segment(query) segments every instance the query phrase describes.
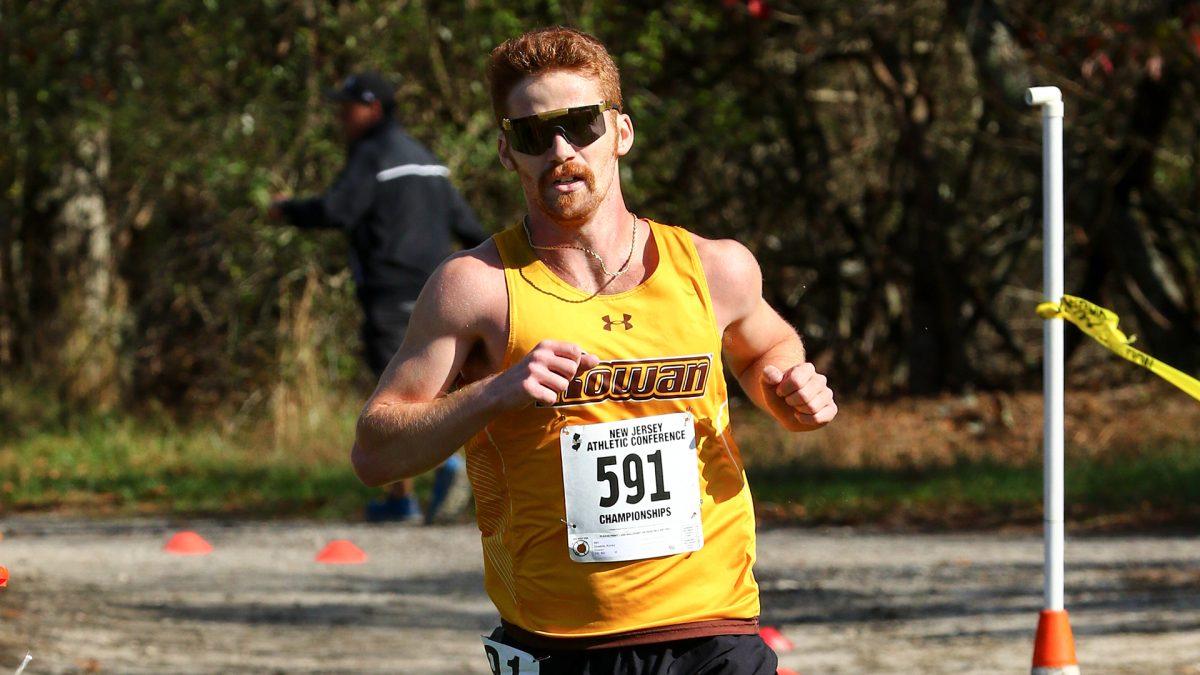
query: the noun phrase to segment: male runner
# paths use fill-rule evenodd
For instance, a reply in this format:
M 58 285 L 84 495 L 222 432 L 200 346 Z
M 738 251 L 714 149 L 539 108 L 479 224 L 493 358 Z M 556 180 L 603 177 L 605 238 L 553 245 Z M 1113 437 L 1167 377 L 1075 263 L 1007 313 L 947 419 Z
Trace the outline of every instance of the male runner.
M 741 458 L 730 431 L 723 358 L 753 401 L 791 431 L 813 430 L 830 422 L 838 411 L 825 379 L 806 362 L 800 338 L 762 299 L 760 269 L 751 253 L 735 241 L 706 239 L 632 214 L 623 200 L 618 162 L 634 145 L 632 120 L 622 112 L 618 70 L 602 44 L 589 35 L 558 27 L 526 33 L 495 48 L 488 63 L 492 100 L 499 127 L 499 161 L 520 177 L 529 215 L 479 247 L 453 256 L 437 270 L 419 297 L 409 333 L 361 415 L 352 461 L 362 481 L 374 486 L 429 470 L 465 442 L 485 561 L 485 586 L 503 621 L 484 645 L 493 673 L 776 673 L 776 657 L 757 635 L 758 589 L 751 570 L 755 557 L 755 521 Z

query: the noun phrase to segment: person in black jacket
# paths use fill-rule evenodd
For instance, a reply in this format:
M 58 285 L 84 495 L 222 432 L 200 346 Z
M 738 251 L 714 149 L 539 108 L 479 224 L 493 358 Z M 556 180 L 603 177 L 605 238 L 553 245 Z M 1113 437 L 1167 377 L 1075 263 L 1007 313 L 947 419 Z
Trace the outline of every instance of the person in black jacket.
M 469 207 L 448 179 L 449 171 L 430 151 L 406 133 L 394 119 L 395 104 L 393 90 L 380 75 L 368 72 L 350 76 L 328 96 L 339 103 L 339 121 L 348 144 L 347 163 L 335 182 L 323 195 L 300 199 L 278 199 L 271 205 L 270 216 L 304 229 L 333 228 L 345 232 L 350 244 L 350 263 L 364 315 L 362 336 L 366 359 L 377 380 L 401 344 L 416 298 L 431 273 L 452 250 L 452 238 L 468 249 L 476 246 L 488 238 Z M 461 459 L 456 454 L 436 471 L 431 500 L 425 518 L 428 523 L 465 506 L 467 487 Z M 422 516 L 409 479 L 390 486 L 384 500 L 367 505 L 367 520 L 419 520 Z

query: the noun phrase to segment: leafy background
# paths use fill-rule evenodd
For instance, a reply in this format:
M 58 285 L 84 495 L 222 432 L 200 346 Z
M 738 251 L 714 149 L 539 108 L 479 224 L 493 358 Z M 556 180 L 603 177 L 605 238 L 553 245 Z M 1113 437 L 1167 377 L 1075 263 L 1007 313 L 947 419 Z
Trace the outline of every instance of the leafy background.
M 640 214 L 746 243 L 763 263 L 768 299 L 804 335 L 812 360 L 833 379 L 843 401 L 901 401 L 920 396 L 1006 396 L 1038 388 L 1041 323 L 1031 311 L 1041 295 L 1040 118 L 1021 98 L 1030 84 L 1057 84 L 1066 96 L 1068 290 L 1115 308 L 1146 351 L 1190 373 L 1200 368 L 1200 252 L 1197 111 L 1200 99 L 1200 3 L 1172 1 L 919 0 L 899 2 L 685 0 L 657 3 L 575 1 L 89 1 L 0 0 L 0 402 L 0 443 L 10 443 L 9 495 L 26 490 L 25 504 L 39 503 L 38 475 L 70 492 L 100 485 L 79 464 L 135 466 L 153 443 L 156 470 L 201 471 L 185 458 L 216 457 L 223 468 L 248 460 L 226 446 L 235 432 L 290 484 L 289 462 L 318 446 L 348 484 L 343 451 L 356 408 L 371 386 L 358 359 L 358 311 L 339 233 L 302 233 L 266 222 L 264 209 L 273 192 L 313 193 L 331 182 L 344 157 L 322 90 L 359 67 L 379 69 L 397 83 L 400 121 L 450 165 L 453 179 L 489 229 L 502 229 L 521 212 L 520 187 L 496 162 L 494 129 L 483 74 L 489 49 L 525 29 L 560 22 L 600 35 L 620 66 L 638 143 L 621 167 L 627 198 Z M 1148 380 L 1069 330 L 1072 387 L 1092 390 Z M 64 486 L 47 477 L 53 471 L 77 476 Z M 159 473 L 136 493 L 153 496 Z

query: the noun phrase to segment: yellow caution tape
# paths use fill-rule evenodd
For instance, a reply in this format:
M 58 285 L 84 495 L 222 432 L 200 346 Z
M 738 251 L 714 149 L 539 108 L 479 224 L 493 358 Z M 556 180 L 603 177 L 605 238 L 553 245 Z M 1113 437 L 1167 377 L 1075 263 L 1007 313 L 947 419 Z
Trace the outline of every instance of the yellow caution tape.
M 1116 313 L 1075 296 L 1064 295 L 1060 303 L 1044 302 L 1037 306 L 1038 315 L 1046 319 L 1060 318 L 1068 320 L 1115 354 L 1149 370 L 1200 401 L 1200 381 L 1130 346 L 1135 338 L 1126 336 L 1118 327 L 1119 318 Z

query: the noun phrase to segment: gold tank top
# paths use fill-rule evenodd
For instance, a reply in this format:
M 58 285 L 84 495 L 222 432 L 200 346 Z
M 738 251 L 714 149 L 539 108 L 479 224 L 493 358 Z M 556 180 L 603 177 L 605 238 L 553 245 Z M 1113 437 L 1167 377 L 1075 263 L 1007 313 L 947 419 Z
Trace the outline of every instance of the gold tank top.
M 475 495 L 484 559 L 486 589 L 504 621 L 547 638 L 588 638 L 693 622 L 758 617 L 758 587 L 751 571 L 755 558 L 755 526 L 752 501 L 739 452 L 730 432 L 727 393 L 721 357 L 721 341 L 702 265 L 688 231 L 680 228 L 647 221 L 659 253 L 659 264 L 640 285 L 622 293 L 591 297 L 562 280 L 537 258 L 519 224 L 494 236 L 503 262 L 508 295 L 509 331 L 503 369 L 511 367 L 544 339 L 573 342 L 601 359 L 601 365 L 573 381 L 555 406 L 533 406 L 497 416 L 467 444 L 468 473 Z M 695 419 L 704 546 L 693 552 L 619 563 L 579 563 L 568 552 L 559 432 L 564 426 L 605 422 L 689 411 Z

